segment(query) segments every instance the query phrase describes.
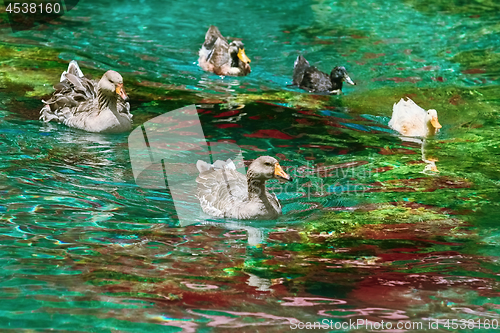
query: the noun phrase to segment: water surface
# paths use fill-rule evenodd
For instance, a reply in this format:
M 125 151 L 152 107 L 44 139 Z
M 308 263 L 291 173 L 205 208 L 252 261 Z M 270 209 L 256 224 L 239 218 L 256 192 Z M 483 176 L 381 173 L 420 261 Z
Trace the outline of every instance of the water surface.
M 338 325 L 359 319 L 376 323 L 416 323 L 424 326 L 403 326 L 400 331 L 418 331 L 438 322 L 438 331 L 447 331 L 446 320 L 458 319 L 462 330 L 486 331 L 481 325 L 499 320 L 499 178 L 498 5 L 489 1 L 453 2 L 379 1 L 205 2 L 132 1 L 116 4 L 85 0 L 58 21 L 29 31 L 12 33 L 3 21 L 0 61 L 0 264 L 0 329 L 9 332 L 222 332 L 237 329 L 243 332 L 285 332 L 298 322 L 328 322 L 327 331 L 355 331 Z M 198 218 L 189 225 L 179 225 L 169 191 L 142 189 L 134 183 L 127 143 L 128 133 L 113 135 L 87 133 L 57 125 L 42 125 L 36 118 L 42 103 L 70 59 L 78 60 L 84 72 L 97 77 L 110 68 L 124 74 L 136 125 L 179 107 L 195 102 L 207 141 L 237 143 L 248 161 L 262 155 L 274 155 L 295 179 L 291 184 L 268 183 L 283 205 L 284 215 L 275 221 L 247 222 Z M 198 69 L 197 53 L 209 24 L 216 24 L 224 35 L 241 38 L 252 61 L 252 74 L 243 78 L 221 78 Z M 422 144 L 403 140 L 387 127 L 393 104 L 408 95 L 424 108 L 437 108 L 443 128 L 439 134 Z M 343 96 L 310 96 L 290 86 L 293 63 L 299 53 L 325 72 L 343 64 L 358 85 L 345 87 Z M 429 170 L 432 161 L 440 172 Z M 365 325 L 355 330 L 369 331 Z

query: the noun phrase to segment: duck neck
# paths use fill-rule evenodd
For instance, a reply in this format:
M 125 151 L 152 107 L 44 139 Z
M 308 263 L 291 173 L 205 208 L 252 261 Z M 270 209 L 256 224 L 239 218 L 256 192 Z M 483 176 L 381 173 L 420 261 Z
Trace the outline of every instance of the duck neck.
M 331 76 L 330 78 L 332 85 L 332 90 L 341 90 L 343 85 L 343 78 L 341 77 Z
M 233 72 L 238 72 L 238 74 L 246 74 L 250 73 L 250 65 L 240 60 L 237 56 L 237 54 L 232 54 L 231 57 L 232 61 L 231 62 L 231 67 Z
M 231 67 L 238 67 L 239 69 L 240 65 L 240 62 L 239 58 L 238 58 L 236 53 L 232 53 L 231 56 Z
M 250 200 L 258 198 L 260 199 L 267 198 L 266 193 L 265 185 L 265 181 L 264 181 L 257 179 L 253 179 L 249 178 L 248 181 L 248 199 Z
M 99 87 L 97 95 L 98 100 L 99 110 L 102 111 L 106 109 L 109 109 L 112 113 L 116 113 L 117 107 L 117 99 L 112 97 L 111 97 L 103 92 Z

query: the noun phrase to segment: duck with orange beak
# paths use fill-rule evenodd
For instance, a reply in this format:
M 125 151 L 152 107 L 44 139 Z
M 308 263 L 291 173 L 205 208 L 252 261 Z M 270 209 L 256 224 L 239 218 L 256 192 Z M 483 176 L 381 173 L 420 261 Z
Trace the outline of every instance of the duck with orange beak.
M 89 79 L 84 76 L 76 61 L 72 60 L 68 66 L 68 70 L 63 72 L 59 83 L 54 86 L 55 91 L 49 100 L 43 101 L 45 105 L 40 112 L 40 120 L 45 122 L 56 121 L 67 126 L 91 132 L 121 132 L 131 130 L 132 124 L 132 116 L 129 103 L 127 101 L 128 97 L 125 91 L 122 77 L 118 72 L 111 70 L 107 71 L 98 82 Z
M 251 61 L 246 54 L 243 42 L 236 40 L 229 43 L 225 37 L 223 37 L 218 28 L 214 26 L 210 26 L 205 36 L 205 41 L 199 52 L 199 66 L 206 71 L 212 72 L 218 75 L 229 76 L 247 76 L 251 71 L 250 63 Z
M 408 97 L 407 100 L 402 99 L 397 103 L 394 104 L 392 117 L 389 123 L 390 127 L 405 136 L 412 137 L 422 137 L 424 138 L 436 134 L 442 127 L 438 120 L 437 111 L 433 109 L 425 110 L 419 106 Z
M 198 184 L 197 195 L 203 211 L 210 216 L 240 219 L 274 219 L 282 214 L 281 205 L 275 194 L 269 193 L 264 184 L 271 179 L 278 179 L 284 181 L 292 181 L 291 177 L 285 172 L 276 159 L 270 156 L 261 156 L 253 161 L 248 168 L 246 176 L 236 170 L 235 164 L 231 160 L 223 161 L 218 161 L 212 165 L 200 160 L 196 163 L 200 174 L 196 180 Z

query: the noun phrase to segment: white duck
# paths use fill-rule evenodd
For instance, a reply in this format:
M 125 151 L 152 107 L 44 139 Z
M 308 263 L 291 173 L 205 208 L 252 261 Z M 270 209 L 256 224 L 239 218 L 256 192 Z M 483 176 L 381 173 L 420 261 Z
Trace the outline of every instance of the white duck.
M 84 76 L 77 63 L 74 59 L 69 65 L 67 71 L 63 72 L 59 83 L 54 86 L 56 90 L 48 101 L 42 101 L 46 104 L 40 111 L 40 120 L 47 122 L 54 120 L 70 127 L 81 129 L 86 131 L 102 133 L 107 132 L 121 132 L 131 130 L 132 126 L 132 116 L 126 94 L 123 87 L 123 78 L 118 72 L 110 70 L 105 73 L 99 82 L 88 79 Z
M 421 146 L 422 161 L 426 163 L 423 173 L 435 172 L 439 172 L 435 163 L 438 159 L 426 159 L 425 154 L 426 137 L 436 134 L 441 127 L 442 127 L 438 120 L 437 111 L 433 109 L 426 111 L 417 105 L 414 101 L 407 97 L 407 102 L 403 99 L 393 105 L 393 114 L 389 124 L 390 127 L 402 134 L 401 140 L 417 143 Z
M 412 100 L 409 97 L 408 100 L 401 99 L 399 102 L 394 104 L 392 117 L 389 123 L 389 126 L 404 136 L 417 137 L 425 137 L 436 134 L 442 126 L 441 126 L 438 120 L 437 111 L 433 109 L 426 111 L 420 107 Z

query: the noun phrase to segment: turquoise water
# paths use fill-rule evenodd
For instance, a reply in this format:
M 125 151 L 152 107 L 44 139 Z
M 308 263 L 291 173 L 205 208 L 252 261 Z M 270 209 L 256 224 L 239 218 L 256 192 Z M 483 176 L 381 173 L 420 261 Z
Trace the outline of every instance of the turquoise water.
M 7 332 L 172 332 L 287 332 L 298 322 L 328 322 L 327 331 L 370 331 L 369 326 L 346 327 L 341 324 L 359 320 L 418 325 L 402 327 L 400 331 L 415 332 L 439 324 L 435 331 L 491 331 L 483 325 L 499 323 L 499 182 L 500 160 L 498 79 L 499 75 L 499 6 L 491 1 L 448 2 L 385 1 L 191 2 L 134 1 L 112 4 L 83 0 L 70 12 L 50 25 L 13 34 L 2 20 L 0 64 L 0 330 Z M 123 73 L 136 125 L 176 108 L 195 103 L 208 141 L 238 143 L 247 161 L 262 155 L 274 155 L 295 179 L 291 184 L 269 183 L 282 202 L 284 215 L 275 221 L 245 222 L 198 218 L 189 225 L 179 225 L 169 191 L 142 189 L 134 183 L 127 143 L 128 133 L 113 135 L 87 133 L 57 125 L 42 125 L 37 119 L 38 111 L 70 59 L 78 60 L 84 72 L 97 77 L 110 68 Z M 217 25 L 224 35 L 243 38 L 253 71 L 245 78 L 222 78 L 199 70 L 196 57 L 209 24 Z M 402 140 L 387 127 L 393 103 L 408 95 L 424 108 L 437 108 L 443 129 L 423 145 Z M 343 97 L 312 96 L 290 87 L 293 62 L 299 53 L 327 73 L 336 65 L 344 65 L 357 85 L 345 87 Z M 428 170 L 432 161 L 440 172 Z M 450 326 L 455 318 L 459 328 Z

